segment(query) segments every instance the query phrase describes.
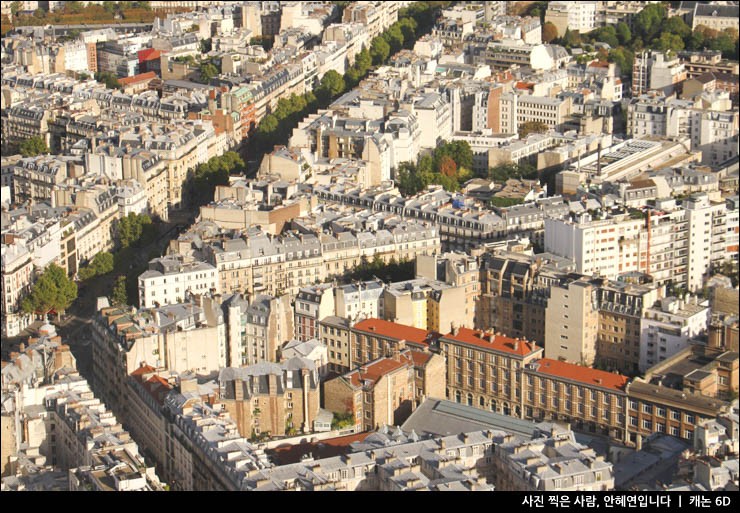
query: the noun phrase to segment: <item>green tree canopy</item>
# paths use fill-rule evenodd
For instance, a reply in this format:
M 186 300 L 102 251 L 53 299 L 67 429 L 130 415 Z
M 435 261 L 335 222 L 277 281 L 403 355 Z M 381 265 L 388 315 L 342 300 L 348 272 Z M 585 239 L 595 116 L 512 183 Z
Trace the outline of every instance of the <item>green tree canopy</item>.
M 118 275 L 115 279 L 110 298 L 112 303 L 113 304 L 118 306 L 127 305 L 129 304 L 127 290 L 126 280 L 126 276 L 122 275 Z
M 345 90 L 345 85 L 343 77 L 339 73 L 334 70 L 329 70 L 322 78 L 320 82 L 319 90 L 324 90 L 328 93 L 330 98 L 335 98 Z
M 199 69 L 200 77 L 199 75 L 200 82 L 206 84 L 210 82 L 214 77 L 218 76 L 219 72 L 218 68 L 214 64 L 209 61 L 200 62 Z
M 21 306 L 23 310 L 28 313 L 45 314 L 54 309 L 57 313 L 62 312 L 68 308 L 76 298 L 78 293 L 77 286 L 67 275 L 65 270 L 55 264 L 50 264 L 44 271 L 32 287 L 30 294 L 23 300 Z
M 105 84 L 106 88 L 111 89 L 119 89 L 122 87 L 115 74 L 108 72 L 96 72 L 94 76 L 95 80 Z
M 634 35 L 641 38 L 644 41 L 651 41 L 657 36 L 660 31 L 663 21 L 666 17 L 666 11 L 664 6 L 659 3 L 654 3 L 648 5 L 634 17 L 633 28 Z
M 452 141 L 443 143 L 434 150 L 433 159 L 433 169 L 439 173 L 441 160 L 445 156 L 450 156 L 455 163 L 457 168 L 461 168 L 472 169 L 473 165 L 473 154 L 469 144 L 465 141 Z
M 403 48 L 404 38 L 403 34 L 398 24 L 394 24 L 383 34 L 383 38 L 388 44 L 390 48 L 390 54 L 388 55 L 394 54 Z
M 79 278 L 84 281 L 97 276 L 108 274 L 114 270 L 114 258 L 112 254 L 107 252 L 97 253 L 89 264 L 79 270 Z
M 370 49 L 370 54 L 372 61 L 374 65 L 378 65 L 382 64 L 386 61 L 390 54 L 390 47 L 388 43 L 382 38 L 375 38 L 372 42 Z
M 43 137 L 39 136 L 34 136 L 28 139 L 27 139 L 20 143 L 19 150 L 22 156 L 27 157 L 36 156 L 42 154 L 48 154 L 50 151 Z
M 119 242 L 122 248 L 127 248 L 130 246 L 142 247 L 151 242 L 156 235 L 156 229 L 153 225 L 150 216 L 146 214 L 138 214 L 131 212 L 119 221 L 117 230 Z
M 625 45 L 629 44 L 631 42 L 632 36 L 631 30 L 627 24 L 623 22 L 619 22 L 616 26 L 616 34 L 620 44 Z

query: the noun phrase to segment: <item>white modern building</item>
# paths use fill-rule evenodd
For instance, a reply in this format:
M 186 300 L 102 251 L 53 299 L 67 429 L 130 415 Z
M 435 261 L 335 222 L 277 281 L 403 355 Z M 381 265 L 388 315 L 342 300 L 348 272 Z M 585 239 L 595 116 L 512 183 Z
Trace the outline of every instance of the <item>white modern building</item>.
M 652 308 L 646 309 L 640 324 L 640 353 L 639 368 L 642 373 L 649 368 L 674 355 L 688 346 L 691 339 L 706 330 L 710 314 L 709 304 L 707 300 L 700 302 L 693 296 L 686 300 L 673 297 L 664 298 Z
M 175 304 L 184 302 L 189 294 L 202 294 L 210 292 L 220 292 L 217 269 L 208 263 L 200 262 L 186 262 L 181 255 L 169 255 L 165 257 L 155 259 L 149 262 L 149 269 L 140 275 L 138 279 L 139 297 L 140 308 L 150 308 L 155 306 Z

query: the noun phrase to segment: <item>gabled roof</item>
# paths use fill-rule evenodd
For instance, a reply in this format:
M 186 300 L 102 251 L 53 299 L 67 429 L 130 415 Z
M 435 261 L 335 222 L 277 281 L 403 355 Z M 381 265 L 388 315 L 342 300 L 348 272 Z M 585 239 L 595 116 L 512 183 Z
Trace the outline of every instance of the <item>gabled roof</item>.
M 449 341 L 472 345 L 478 347 L 518 356 L 526 356 L 542 349 L 532 342 L 516 339 L 501 335 L 491 334 L 467 328 L 461 327 L 457 334 L 450 333 L 441 337 L 440 342 Z
M 623 391 L 629 380 L 626 376 L 569 363 L 551 359 L 543 358 L 536 362 L 536 372 L 543 374 L 567 379 L 583 383 L 590 386 L 595 386 L 619 391 Z
M 403 340 L 417 344 L 428 345 L 430 335 L 429 331 L 376 318 L 371 318 L 356 323 L 353 327 L 354 330 L 361 331 L 374 335 L 378 335 L 396 340 Z

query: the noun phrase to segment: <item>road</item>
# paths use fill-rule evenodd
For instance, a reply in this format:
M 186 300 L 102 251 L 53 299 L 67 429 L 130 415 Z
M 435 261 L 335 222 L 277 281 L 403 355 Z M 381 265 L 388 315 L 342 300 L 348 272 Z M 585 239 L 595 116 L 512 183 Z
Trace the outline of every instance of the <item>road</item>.
M 117 273 L 113 272 L 90 280 L 81 287 L 77 298 L 66 312 L 61 320 L 51 319 L 63 341 L 69 346 L 77 361 L 77 367 L 81 375 L 92 383 L 92 350 L 91 323 L 96 313 L 97 298 L 110 294 Z M 151 243 L 137 251 L 130 267 L 132 269 L 146 265 L 149 255 L 156 249 L 160 255 L 165 252 L 170 240 L 176 237 L 180 231 L 192 223 L 192 214 L 185 212 L 173 213 L 168 222 L 159 224 L 159 237 Z M 17 351 L 20 343 L 26 343 L 28 336 L 35 336 L 35 329 L 43 323 L 37 321 L 20 336 L 2 340 L 2 359 L 7 359 L 10 351 Z

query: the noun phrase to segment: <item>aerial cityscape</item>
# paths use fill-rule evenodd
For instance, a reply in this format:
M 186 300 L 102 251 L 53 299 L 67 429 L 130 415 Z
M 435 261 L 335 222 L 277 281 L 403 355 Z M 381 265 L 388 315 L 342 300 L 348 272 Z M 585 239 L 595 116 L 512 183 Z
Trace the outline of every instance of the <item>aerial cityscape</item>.
M 2 491 L 401 491 L 634 492 L 738 492 L 740 470 L 739 333 L 740 1 L 203 1 L 3 1 L 0 46 L 2 323 Z

